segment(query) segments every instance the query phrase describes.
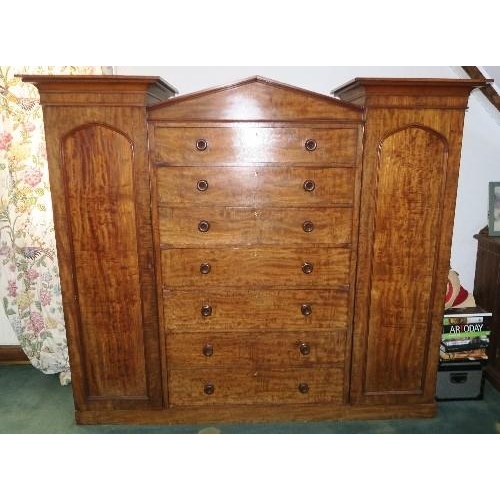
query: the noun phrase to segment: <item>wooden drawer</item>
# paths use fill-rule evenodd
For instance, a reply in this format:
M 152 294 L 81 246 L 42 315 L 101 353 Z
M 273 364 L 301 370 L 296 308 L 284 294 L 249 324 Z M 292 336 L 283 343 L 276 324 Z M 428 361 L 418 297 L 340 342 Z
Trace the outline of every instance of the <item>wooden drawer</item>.
M 164 290 L 164 314 L 167 330 L 177 332 L 251 331 L 255 330 L 264 331 L 298 331 L 343 329 L 347 328 L 348 293 L 344 291 L 328 290 L 253 290 L 230 289 L 226 290 Z M 306 306 L 310 306 L 311 312 Z
M 343 399 L 343 379 L 344 371 L 342 367 L 313 367 L 315 368 L 277 369 L 240 369 L 236 370 L 221 368 L 207 368 L 179 370 L 174 369 L 168 371 L 169 406 L 184 405 L 241 404 L 264 403 L 341 403 Z M 299 389 L 300 385 L 303 392 Z
M 199 249 L 164 249 L 161 254 L 163 284 L 165 288 L 238 287 L 305 288 L 326 288 L 347 286 L 349 282 L 350 260 L 351 250 L 342 248 L 280 248 L 259 247 L 255 248 Z
M 257 368 L 262 367 L 309 366 L 318 364 L 343 363 L 345 356 L 345 331 L 325 333 L 307 333 L 285 334 L 281 332 L 277 333 L 248 333 L 178 334 L 167 334 L 167 351 L 168 367 L 173 368 L 212 367 L 250 367 Z
M 157 169 L 157 181 L 158 203 L 174 207 L 203 205 L 208 206 L 248 206 L 253 207 L 274 206 L 278 207 L 349 205 L 353 204 L 355 168 L 291 167 L 162 167 Z
M 257 245 L 306 246 L 323 245 L 344 245 L 350 243 L 352 228 L 352 208 L 291 208 L 287 209 L 271 208 L 256 209 L 246 208 L 172 208 L 160 207 L 160 241 L 163 247 L 212 247 L 228 245 L 240 246 Z M 200 231 L 200 225 L 208 222 L 209 226 L 206 232 Z M 304 225 L 312 222 L 313 226 L 309 233 Z
M 248 126 L 242 125 L 237 127 L 156 127 L 154 133 L 154 160 L 161 164 L 183 166 L 212 165 L 219 166 L 228 165 L 232 166 L 265 163 L 314 165 L 355 164 L 358 145 L 358 128 L 348 128 L 284 127 Z M 305 148 L 307 140 L 314 140 L 317 146 L 311 152 Z M 206 147 L 199 143 L 200 140 L 206 141 Z

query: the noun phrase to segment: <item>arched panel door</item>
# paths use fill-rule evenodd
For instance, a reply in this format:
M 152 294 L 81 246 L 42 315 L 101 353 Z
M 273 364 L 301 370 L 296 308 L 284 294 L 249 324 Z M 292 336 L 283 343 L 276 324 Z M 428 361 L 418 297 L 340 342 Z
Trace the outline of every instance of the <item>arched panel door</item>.
M 85 372 L 87 400 L 125 400 L 131 403 L 148 399 L 144 348 L 140 277 L 133 170 L 134 150 L 132 141 L 118 130 L 99 124 L 89 124 L 74 130 L 65 136 L 62 142 L 62 157 L 68 219 L 71 237 L 76 308 L 78 316 L 78 339 L 82 356 L 82 368 Z
M 417 125 L 413 125 L 391 132 L 380 144 L 377 186 L 377 201 L 374 218 L 373 241 L 371 256 L 371 278 L 363 391 L 365 395 L 418 395 L 423 393 L 430 336 L 432 308 L 435 303 L 433 280 L 438 257 L 448 148 L 443 137 L 431 129 Z

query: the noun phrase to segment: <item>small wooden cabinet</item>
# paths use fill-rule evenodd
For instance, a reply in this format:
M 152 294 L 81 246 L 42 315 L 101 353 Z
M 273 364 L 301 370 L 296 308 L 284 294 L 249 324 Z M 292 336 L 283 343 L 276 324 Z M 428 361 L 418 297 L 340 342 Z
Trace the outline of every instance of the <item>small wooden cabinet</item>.
M 494 385 L 497 390 L 500 390 L 500 237 L 489 236 L 487 226 L 474 236 L 478 242 L 475 277 L 474 284 L 474 296 L 477 303 L 484 308 L 492 313 L 492 319 L 490 343 L 488 350 L 488 362 L 485 370 L 485 374 L 489 381 Z
M 435 411 L 434 397 L 444 294 L 448 270 L 463 120 L 470 90 L 484 82 L 471 80 L 356 79 L 335 91 L 336 99 L 257 77 L 185 96 L 173 97 L 174 89 L 160 79 L 135 77 L 52 77 L 24 76 L 39 87 L 44 112 L 54 213 L 77 417 L 79 423 L 136 422 L 159 423 L 432 416 Z

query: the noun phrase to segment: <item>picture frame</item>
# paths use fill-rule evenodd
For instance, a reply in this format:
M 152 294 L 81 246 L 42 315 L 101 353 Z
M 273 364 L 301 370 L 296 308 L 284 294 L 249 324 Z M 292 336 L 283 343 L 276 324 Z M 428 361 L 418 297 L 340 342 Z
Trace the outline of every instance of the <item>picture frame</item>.
M 500 182 L 489 182 L 489 207 L 488 228 L 489 236 L 500 236 Z

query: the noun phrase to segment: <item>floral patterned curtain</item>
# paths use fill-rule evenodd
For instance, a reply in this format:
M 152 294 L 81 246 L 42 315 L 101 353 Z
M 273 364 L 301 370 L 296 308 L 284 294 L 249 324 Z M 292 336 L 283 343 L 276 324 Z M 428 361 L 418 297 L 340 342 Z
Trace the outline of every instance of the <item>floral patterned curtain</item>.
M 0 67 L 0 297 L 4 311 L 24 351 L 33 365 L 44 373 L 51 374 L 59 373 L 61 383 L 68 383 L 70 379 L 69 365 L 55 242 L 42 116 L 38 93 L 34 85 L 23 83 L 15 74 L 103 74 L 103 67 L 54 66 L 50 67 Z

